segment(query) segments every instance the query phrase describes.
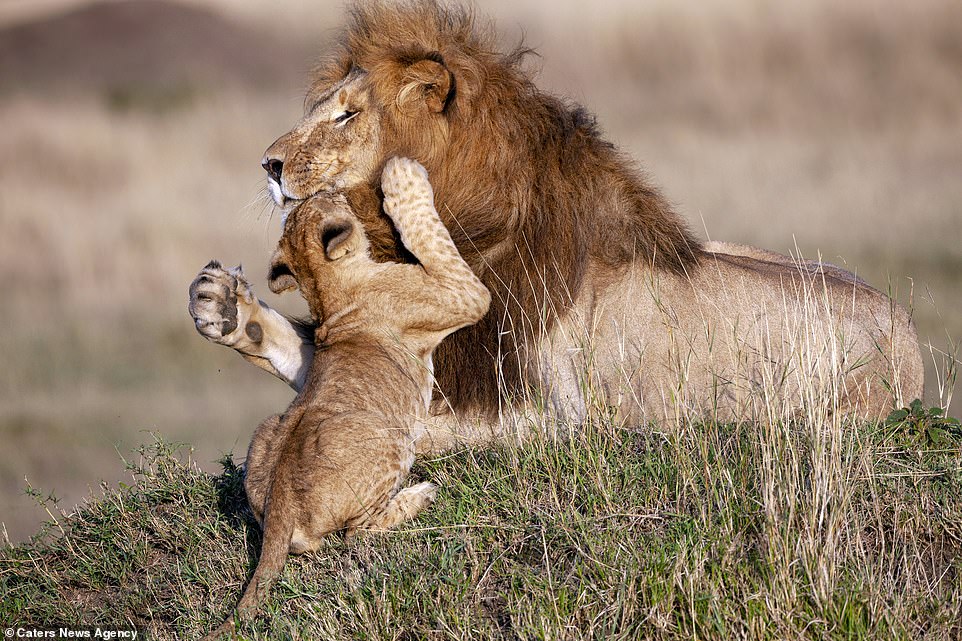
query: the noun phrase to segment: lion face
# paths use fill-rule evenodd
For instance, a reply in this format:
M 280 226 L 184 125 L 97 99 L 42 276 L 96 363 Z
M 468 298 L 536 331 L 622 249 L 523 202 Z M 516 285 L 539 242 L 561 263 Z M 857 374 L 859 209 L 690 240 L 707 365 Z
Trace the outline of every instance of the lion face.
M 304 117 L 287 133 L 276 140 L 266 151 L 262 164 L 268 174 L 268 189 L 274 201 L 288 214 L 299 202 L 322 192 L 341 192 L 372 180 L 380 164 L 381 114 L 373 100 L 367 72 L 353 70 L 338 83 L 312 92 L 308 95 Z
M 370 72 L 348 61 L 341 67 L 347 71 L 319 79 L 307 94 L 305 115 L 292 130 L 275 141 L 266 151 L 262 164 L 268 175 L 268 189 L 275 202 L 282 207 L 285 217 L 300 201 L 322 192 L 344 192 L 361 185 L 375 185 L 385 158 L 394 155 L 405 155 L 429 163 L 436 150 L 442 148 L 447 139 L 447 121 L 444 113 L 453 96 L 453 75 L 435 57 L 399 59 L 373 64 L 374 70 Z

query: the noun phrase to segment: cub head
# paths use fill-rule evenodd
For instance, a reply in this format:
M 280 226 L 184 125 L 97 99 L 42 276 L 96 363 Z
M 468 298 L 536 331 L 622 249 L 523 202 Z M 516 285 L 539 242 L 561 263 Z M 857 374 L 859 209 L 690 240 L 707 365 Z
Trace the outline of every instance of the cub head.
M 369 260 L 369 244 L 360 222 L 341 196 L 330 197 L 322 195 L 313 197 L 298 206 L 286 219 L 282 235 L 271 261 L 268 278 L 270 290 L 277 293 L 299 288 L 306 301 L 315 322 L 323 321 L 325 302 L 342 278 L 342 272 L 357 272 L 357 260 Z

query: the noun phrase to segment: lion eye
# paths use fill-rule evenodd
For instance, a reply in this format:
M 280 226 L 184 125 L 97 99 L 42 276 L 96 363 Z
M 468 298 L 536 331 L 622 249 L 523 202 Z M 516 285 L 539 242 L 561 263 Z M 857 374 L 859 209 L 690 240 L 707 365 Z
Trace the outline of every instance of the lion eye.
M 337 124 L 341 124 L 345 123 L 352 118 L 357 115 L 358 111 L 345 111 L 334 118 L 333 122 Z

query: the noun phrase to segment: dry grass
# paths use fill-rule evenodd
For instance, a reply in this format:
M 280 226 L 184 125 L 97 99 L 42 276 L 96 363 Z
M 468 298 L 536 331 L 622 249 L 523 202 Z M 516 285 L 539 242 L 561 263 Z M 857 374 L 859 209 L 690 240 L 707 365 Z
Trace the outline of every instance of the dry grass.
M 962 612 L 962 470 L 958 464 L 962 435 L 956 431 L 934 448 L 924 432 L 939 421 L 918 417 L 881 426 L 830 421 L 815 431 L 807 420 L 789 423 L 773 420 L 730 425 L 685 422 L 669 430 L 627 429 L 602 419 L 569 436 L 420 461 L 412 475 L 441 484 L 438 503 L 397 532 L 345 540 L 331 535 L 317 552 L 292 559 L 258 619 L 242 627 L 244 638 L 397 639 L 499 639 L 958 639 Z M 210 477 L 160 443 L 146 449 L 126 487 L 109 491 L 69 518 L 60 517 L 43 541 L 0 551 L 0 620 L 15 625 L 62 623 L 139 628 L 155 639 L 197 638 L 228 615 L 254 565 L 261 535 L 246 506 L 240 470 L 228 459 L 220 476 Z
M 921 335 L 943 350 L 962 339 L 962 137 L 962 8 L 949 0 L 914 3 L 783 3 L 775 6 L 720 0 L 685 9 L 663 1 L 637 8 L 627 1 L 582 15 L 583 3 L 553 4 L 498 2 L 492 6 L 508 42 L 517 39 L 519 22 L 541 53 L 541 84 L 584 103 L 597 113 L 610 138 L 641 161 L 696 226 L 715 238 L 821 255 L 845 264 L 880 288 L 890 281 L 903 301 L 912 291 Z M 113 448 L 126 452 L 151 428 L 196 445 L 195 458 L 207 467 L 223 449 L 243 450 L 257 421 L 287 404 L 289 391 L 195 335 L 186 313 L 186 285 L 209 257 L 244 263 L 253 276 L 262 275 L 278 228 L 260 199 L 262 173 L 257 164 L 263 149 L 299 115 L 299 86 L 285 93 L 267 96 L 254 90 L 188 93 L 180 103 L 150 105 L 151 95 L 118 112 L 103 95 L 79 95 L 67 101 L 34 94 L 0 97 L 0 131 L 0 294 L 8 301 L 0 347 L 6 366 L 0 374 L 0 433 L 8 446 L 0 456 L 0 517 L 15 540 L 32 532 L 43 513 L 18 494 L 25 474 L 34 485 L 54 490 L 72 505 L 103 477 L 113 482 L 123 474 Z M 229 6 L 270 30 L 295 25 L 301 36 L 316 38 L 342 14 L 339 8 L 294 3 L 283 10 L 238 0 Z M 858 464 L 862 442 L 828 440 L 835 459 L 848 451 Z M 826 488 L 863 474 L 856 467 L 831 468 Z M 839 545 L 836 534 L 807 542 L 815 554 L 818 542 Z M 681 433 L 677 455 L 691 446 Z M 775 525 L 782 508 L 770 501 Z

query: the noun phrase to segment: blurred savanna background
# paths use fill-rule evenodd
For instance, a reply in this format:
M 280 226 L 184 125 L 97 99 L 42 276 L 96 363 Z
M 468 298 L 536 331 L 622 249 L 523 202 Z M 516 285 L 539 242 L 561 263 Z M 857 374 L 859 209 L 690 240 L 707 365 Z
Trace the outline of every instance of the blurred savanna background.
M 188 282 L 211 257 L 244 265 L 264 300 L 294 314 L 302 309 L 296 296 L 279 299 L 268 292 L 263 277 L 280 225 L 263 193 L 262 152 L 298 118 L 308 71 L 346 16 L 338 1 L 170 0 L 2 0 L 0 7 L 0 383 L 0 517 L 10 541 L 27 539 L 46 513 L 23 491 L 29 485 L 60 498 L 63 509 L 125 478 L 123 458 L 154 433 L 192 444 L 198 464 L 213 471 L 221 452 L 242 453 L 257 422 L 287 405 L 293 392 L 225 349 L 208 344 L 196 334 L 186 311 Z M 582 0 L 495 0 L 477 7 L 494 19 L 506 48 L 523 40 L 542 54 L 528 62 L 540 86 L 584 104 L 596 114 L 609 139 L 637 159 L 703 236 L 746 243 L 840 263 L 913 308 L 929 366 L 926 404 L 950 404 L 950 414 L 962 415 L 962 401 L 950 397 L 952 366 L 962 334 L 962 5 L 956 0 L 880 0 L 772 2 L 737 0 L 690 2 L 619 0 L 588 8 Z

